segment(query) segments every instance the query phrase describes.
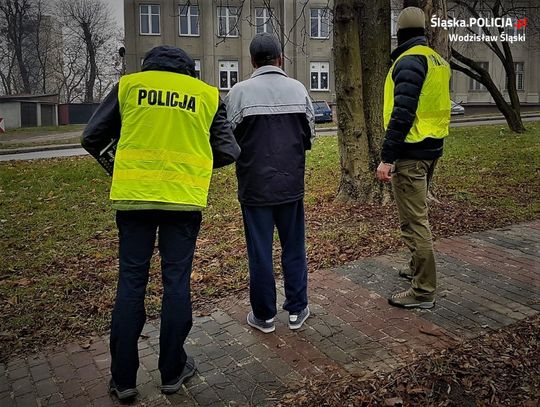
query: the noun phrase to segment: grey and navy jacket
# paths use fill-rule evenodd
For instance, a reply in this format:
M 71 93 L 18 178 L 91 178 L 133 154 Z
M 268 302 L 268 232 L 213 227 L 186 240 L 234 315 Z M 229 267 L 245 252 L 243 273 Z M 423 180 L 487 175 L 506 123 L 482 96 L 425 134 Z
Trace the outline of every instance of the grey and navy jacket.
M 416 111 L 428 68 L 426 57 L 422 55 L 407 55 L 400 59 L 394 68 L 392 75 L 394 82 L 394 106 L 386 132 L 381 153 L 381 160 L 386 163 L 392 163 L 397 159 L 413 159 L 432 160 L 440 157 L 443 152 L 443 139 L 427 138 L 417 143 L 406 143 L 405 139 L 411 128 L 415 119 Z M 392 53 L 390 58 L 394 61 L 404 52 L 415 45 L 427 45 L 425 36 L 418 36 L 410 39 L 399 46 Z
M 226 98 L 227 116 L 233 127 L 235 137 L 241 149 L 241 154 L 236 163 L 236 170 L 238 182 L 238 197 L 241 204 L 253 206 L 263 206 L 281 204 L 303 199 L 304 193 L 305 151 L 310 149 L 315 134 L 314 125 L 314 113 L 312 104 L 306 89 L 301 83 L 287 76 L 283 70 L 275 66 L 264 66 L 257 69 L 248 80 L 236 84 L 230 91 Z

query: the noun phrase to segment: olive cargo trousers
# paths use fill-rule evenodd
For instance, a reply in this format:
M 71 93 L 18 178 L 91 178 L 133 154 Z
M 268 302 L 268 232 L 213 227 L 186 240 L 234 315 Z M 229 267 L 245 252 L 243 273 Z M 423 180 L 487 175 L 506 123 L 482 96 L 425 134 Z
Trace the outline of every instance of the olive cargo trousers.
M 434 255 L 432 236 L 428 219 L 427 194 L 429 185 L 437 160 L 398 159 L 395 163 L 394 172 L 392 176 L 392 186 L 400 220 L 401 236 L 405 244 L 411 252 L 411 258 L 409 262 L 409 266 L 412 277 L 411 285 L 416 296 L 433 298 L 436 288 L 436 265 Z

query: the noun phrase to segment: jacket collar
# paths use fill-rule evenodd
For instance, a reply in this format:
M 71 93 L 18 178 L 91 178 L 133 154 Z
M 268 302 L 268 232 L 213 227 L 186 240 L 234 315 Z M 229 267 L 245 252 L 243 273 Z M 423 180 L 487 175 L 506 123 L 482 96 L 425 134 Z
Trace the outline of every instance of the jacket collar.
M 397 47 L 391 54 L 391 60 L 394 61 L 403 53 L 414 46 L 421 45 L 426 45 L 427 41 L 425 36 L 418 36 L 409 39 L 402 44 Z
M 259 68 L 255 70 L 251 76 L 251 78 L 253 78 L 262 75 L 274 73 L 276 74 L 280 74 L 284 76 L 288 75 L 280 68 L 276 66 L 271 65 L 267 65 Z

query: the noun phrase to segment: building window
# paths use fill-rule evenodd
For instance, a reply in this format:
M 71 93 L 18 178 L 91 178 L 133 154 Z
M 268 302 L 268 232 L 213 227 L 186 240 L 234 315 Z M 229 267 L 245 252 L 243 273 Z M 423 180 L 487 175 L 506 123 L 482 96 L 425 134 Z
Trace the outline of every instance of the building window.
M 311 8 L 311 21 L 310 36 L 313 38 L 329 38 L 329 30 L 330 12 L 328 8 Z
M 397 19 L 400 11 L 396 9 L 392 9 L 391 12 L 391 36 L 392 38 L 396 38 L 397 36 Z
M 310 89 L 314 91 L 325 91 L 329 90 L 329 62 L 312 62 L 310 65 Z
M 476 91 L 485 91 L 486 89 L 484 85 L 477 81 L 471 78 L 470 79 L 469 86 L 469 90 Z M 489 71 L 489 63 L 487 62 L 477 62 L 480 66 L 482 68 Z
M 256 32 L 257 34 L 262 33 L 273 33 L 272 14 L 273 16 L 272 9 L 261 7 L 255 9 L 255 18 Z
M 201 67 L 200 60 L 196 59 L 194 60 L 195 64 L 195 74 L 197 79 L 201 79 Z
M 238 20 L 238 8 L 226 6 L 227 7 L 217 7 L 218 17 L 218 36 L 223 37 L 239 37 Z
M 140 8 L 140 35 L 160 35 L 160 5 L 155 5 L 141 4 L 139 8 Z
M 515 72 L 516 78 L 516 90 L 521 91 L 519 90 L 524 90 L 524 63 L 522 62 L 515 62 L 514 65 Z M 508 80 L 506 77 L 505 84 L 505 90 L 509 89 L 508 88 Z
M 238 81 L 238 61 L 219 61 L 219 88 L 223 90 L 227 90 L 233 87 Z
M 514 64 L 514 65 L 516 73 L 516 89 L 519 90 L 524 90 L 524 63 L 522 62 L 518 62 Z
M 195 5 L 179 5 L 179 36 L 199 36 L 199 7 Z

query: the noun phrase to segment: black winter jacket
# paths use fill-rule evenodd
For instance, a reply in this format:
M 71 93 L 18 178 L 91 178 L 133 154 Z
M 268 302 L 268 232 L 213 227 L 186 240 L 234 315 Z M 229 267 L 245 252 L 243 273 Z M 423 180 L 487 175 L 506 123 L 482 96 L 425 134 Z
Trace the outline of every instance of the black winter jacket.
M 121 120 L 118 97 L 118 83 L 106 97 L 92 116 L 83 133 L 81 141 L 82 146 L 93 156 L 97 158 L 101 150 L 109 144 L 112 139 L 120 138 Z M 240 154 L 240 149 L 235 140 L 230 122 L 227 119 L 226 107 L 221 99 L 210 129 L 210 142 L 213 154 L 214 168 L 218 168 L 233 163 Z M 160 46 L 151 50 L 146 56 L 142 67 L 143 71 L 151 70 L 175 72 L 181 74 L 195 76 L 195 68 L 194 61 L 184 52 L 178 48 L 167 46 Z
M 392 75 L 394 82 L 394 106 L 386 132 L 381 153 L 381 160 L 386 163 L 392 163 L 397 159 L 422 159 L 429 160 L 439 158 L 443 151 L 443 139 L 427 138 L 417 143 L 405 143 L 405 139 L 413 124 L 422 88 L 427 74 L 428 66 L 425 56 L 421 55 L 407 55 L 400 59 L 394 68 Z M 392 52 L 391 58 L 394 62 L 402 53 L 416 45 L 426 45 L 426 40 L 424 36 L 412 38 L 399 46 Z

